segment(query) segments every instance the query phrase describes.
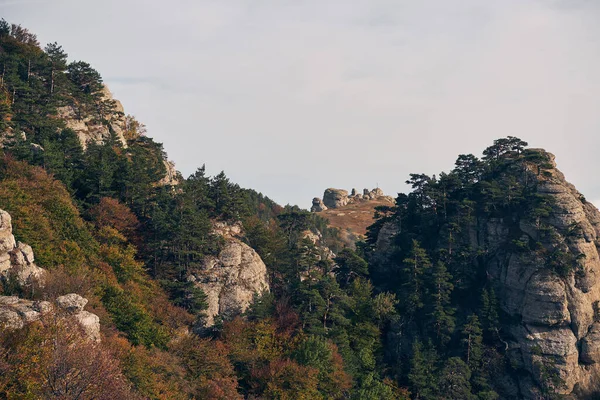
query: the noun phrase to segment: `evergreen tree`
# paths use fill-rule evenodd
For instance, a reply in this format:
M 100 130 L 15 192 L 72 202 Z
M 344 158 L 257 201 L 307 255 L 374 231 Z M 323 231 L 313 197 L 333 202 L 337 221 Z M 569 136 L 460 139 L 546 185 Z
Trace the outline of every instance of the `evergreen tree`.
M 436 339 L 440 345 L 445 346 L 450 340 L 455 327 L 454 308 L 450 306 L 451 301 L 450 296 L 454 286 L 451 282 L 453 276 L 448 272 L 444 262 L 438 261 L 435 266 L 431 278 L 431 298 L 428 303 L 433 305 L 433 309 L 431 313 Z
M 412 356 L 410 364 L 410 370 L 408 377 L 411 389 L 415 399 L 430 400 L 436 399 L 438 390 L 438 385 L 435 367 L 437 361 L 437 357 L 435 353 L 432 349 L 423 350 L 423 345 L 418 340 L 414 340 L 412 348 Z
M 478 371 L 481 364 L 483 353 L 483 337 L 478 317 L 474 314 L 469 316 L 467 321 L 463 327 L 462 334 L 462 340 L 465 360 L 471 371 Z
M 432 265 L 425 251 L 415 239 L 412 243 L 412 249 L 409 255 L 403 262 L 404 266 L 403 270 L 405 282 L 402 289 L 403 297 L 406 299 L 405 310 L 409 315 L 412 315 L 422 308 L 423 304 L 425 291 L 423 275 L 428 272 Z

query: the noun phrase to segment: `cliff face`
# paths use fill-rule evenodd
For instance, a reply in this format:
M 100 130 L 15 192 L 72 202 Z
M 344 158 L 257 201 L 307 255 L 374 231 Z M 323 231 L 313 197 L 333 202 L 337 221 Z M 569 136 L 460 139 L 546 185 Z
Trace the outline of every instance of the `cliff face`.
M 529 168 L 525 179 L 537 179 L 537 193 L 550 197 L 552 209 L 547 217 L 519 221 L 519 233 L 521 240 L 541 243 L 545 252 L 518 252 L 506 251 L 511 225 L 502 219 L 491 219 L 479 222 L 476 235 L 471 235 L 476 246 L 484 248 L 491 256 L 487 263 L 487 269 L 491 280 L 497 288 L 501 307 L 516 323 L 507 327 L 508 355 L 512 363 L 528 373 L 518 380 L 523 398 L 535 398 L 544 375 L 557 374 L 565 384 L 556 390 L 561 393 L 589 394 L 596 391 L 600 374 L 600 264 L 599 250 L 600 242 L 600 212 L 581 195 L 564 177 L 556 167 L 553 154 L 545 153 L 551 161 L 552 168 L 540 175 L 534 168 Z M 563 263 L 573 271 L 563 276 L 555 272 L 558 262 Z
M 107 123 L 100 122 L 88 115 L 79 115 L 77 109 L 73 106 L 65 106 L 58 109 L 58 115 L 65 123 L 67 128 L 72 129 L 77 135 L 84 150 L 90 142 L 96 143 L 100 143 L 111 137 L 111 129 L 125 148 L 128 145 L 124 136 L 125 124 L 125 118 L 124 109 L 120 101 L 114 99 L 108 87 L 104 86 L 102 100 L 114 102 L 115 108 L 113 113 L 107 117 Z
M 127 122 L 124 108 L 121 102 L 114 98 L 107 86 L 103 86 L 102 100 L 113 103 L 114 105 L 114 112 L 106 116 L 104 122 L 100 121 L 88 114 L 80 115 L 75 106 L 65 106 L 58 108 L 58 117 L 63 120 L 67 128 L 71 129 L 76 133 L 83 148 L 86 149 L 90 143 L 102 143 L 109 139 L 113 133 L 124 148 L 127 148 L 127 138 L 124 136 L 127 129 Z M 164 177 L 156 184 L 164 186 L 173 186 L 179 184 L 181 178 L 172 161 L 163 158 L 163 162 L 166 171 Z M 42 147 L 37 151 L 43 151 Z M 32 147 L 32 151 L 37 150 Z
M 549 208 L 546 213 L 517 217 L 512 213 L 505 218 L 479 215 L 460 229 L 464 232 L 462 244 L 476 250 L 489 286 L 494 288 L 503 316 L 498 335 L 505 348 L 501 350 L 510 365 L 505 376 L 494 376 L 505 398 L 546 399 L 543 388 L 574 398 L 599 398 L 600 386 L 600 212 L 579 193 L 557 168 L 553 155 L 540 149 L 528 149 L 529 154 L 546 160 L 542 171 L 538 164 L 520 160 L 519 182 L 535 189 L 533 195 L 541 196 L 548 200 Z M 398 223 L 388 220 L 382 224 L 374 241 L 375 251 L 372 261 L 385 264 L 393 251 L 394 238 L 402 231 Z
M 187 278 L 204 291 L 207 296 L 208 307 L 207 312 L 206 326 L 214 326 L 214 319 L 217 315 L 227 319 L 244 312 L 252 302 L 255 295 L 260 295 L 270 290 L 268 280 L 266 266 L 256 251 L 241 241 L 238 237 L 242 233 L 241 225 L 229 225 L 222 223 L 215 223 L 214 233 L 222 237 L 225 243 L 220 253 L 217 257 L 210 256 L 205 258 L 201 270 L 193 271 Z

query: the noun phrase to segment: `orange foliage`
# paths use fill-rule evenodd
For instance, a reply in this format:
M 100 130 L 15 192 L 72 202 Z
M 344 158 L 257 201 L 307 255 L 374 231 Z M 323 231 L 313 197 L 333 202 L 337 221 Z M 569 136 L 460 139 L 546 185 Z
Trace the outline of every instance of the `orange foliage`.
M 115 229 L 124 235 L 131 242 L 135 244 L 139 244 L 140 240 L 138 229 L 140 225 L 139 221 L 135 215 L 127 206 L 112 198 L 107 197 L 103 197 L 98 204 L 92 207 L 88 212 L 97 227 L 110 227 Z
M 55 319 L 51 318 L 41 323 L 32 324 L 24 329 L 13 332 L 4 331 L 0 336 L 0 356 L 2 360 L 0 366 L 5 368 L 0 379 L 0 387 L 8 398 L 100 399 L 138 399 L 139 397 L 132 392 L 127 381 L 121 372 L 119 360 L 100 344 L 91 341 L 84 336 L 76 322 L 68 319 Z

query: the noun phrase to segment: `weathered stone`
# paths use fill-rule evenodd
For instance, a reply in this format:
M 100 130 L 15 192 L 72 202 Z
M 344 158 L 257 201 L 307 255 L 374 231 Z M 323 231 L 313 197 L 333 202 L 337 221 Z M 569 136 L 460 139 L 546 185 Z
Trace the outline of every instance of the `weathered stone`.
M 586 337 L 583 338 L 581 342 L 581 353 L 580 358 L 583 363 L 588 364 L 594 364 L 600 362 L 600 323 L 597 322 L 592 325 Z
M 45 314 L 53 311 L 54 307 L 53 307 L 52 303 L 51 303 L 47 301 L 37 301 L 39 302 L 34 302 L 33 307 L 33 309 L 41 313 L 41 314 Z
M 58 307 L 66 311 L 73 313 L 77 313 L 83 310 L 88 301 L 88 300 L 77 294 L 73 293 L 61 296 L 56 299 L 56 303 Z
M 85 311 L 80 311 L 74 315 L 75 318 L 80 325 L 83 329 L 87 337 L 92 340 L 96 341 L 100 341 L 101 337 L 100 332 L 100 320 L 98 316 L 92 313 Z
M 330 188 L 325 190 L 323 197 L 323 202 L 327 208 L 336 208 L 345 206 L 348 202 L 348 194 L 347 190 Z
M 49 301 L 33 301 L 19 298 L 16 296 L 0 296 L 0 329 L 21 329 L 26 325 L 35 321 L 39 321 L 43 315 L 47 315 L 52 313 L 56 310 Z M 100 332 L 99 316 L 83 310 L 83 306 L 87 303 L 87 299 L 75 294 L 68 295 L 59 297 L 56 302 L 60 309 L 68 311 L 67 313 L 60 313 L 50 317 L 54 319 L 57 317 L 62 320 L 66 318 L 73 318 L 81 327 L 87 338 L 94 341 L 100 341 L 101 337 Z
M 220 227 L 218 231 L 226 242 L 218 257 L 209 256 L 204 259 L 202 268 L 192 272 L 188 278 L 207 295 L 208 308 L 206 312 L 206 326 L 212 326 L 217 315 L 227 319 L 244 312 L 252 302 L 255 295 L 260 295 L 270 290 L 268 282 L 266 266 L 258 254 L 250 247 L 229 233 L 228 229 Z
M 15 278 L 20 285 L 35 284 L 43 287 L 43 279 L 46 271 L 35 265 L 33 251 L 31 247 L 21 242 L 17 244 L 12 233 L 12 228 L 11 217 L 6 211 L 0 210 L 0 279 Z
M 24 326 L 24 322 L 16 311 L 11 309 L 0 307 L 0 329 L 7 329 L 9 330 L 20 329 Z
M 314 197 L 312 203 L 311 212 L 319 212 L 327 210 L 328 208 L 319 197 Z

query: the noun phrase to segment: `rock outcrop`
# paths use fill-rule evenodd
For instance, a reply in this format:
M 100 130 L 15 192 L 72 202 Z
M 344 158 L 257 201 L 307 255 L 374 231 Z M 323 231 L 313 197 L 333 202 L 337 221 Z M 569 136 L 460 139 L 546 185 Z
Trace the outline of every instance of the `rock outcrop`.
M 327 208 L 337 208 L 345 206 L 348 203 L 349 199 L 348 195 L 348 191 L 341 189 L 329 188 L 325 190 L 323 197 L 323 202 Z
M 166 170 L 165 176 L 157 183 L 161 186 L 175 186 L 179 184 L 181 180 L 181 174 L 176 170 L 174 162 L 167 160 L 163 160 L 164 165 Z
M 16 241 L 12 233 L 12 224 L 11 217 L 5 210 L 0 210 L 0 279 L 6 279 L 15 278 L 20 285 L 35 284 L 40 284 L 46 271 L 34 264 L 34 256 L 31 246 Z
M 62 318 L 71 317 L 79 324 L 88 338 L 95 341 L 100 341 L 100 324 L 98 316 L 83 310 L 88 300 L 77 294 L 73 293 L 56 298 L 54 303 L 46 301 L 35 301 L 23 299 L 16 296 L 0 296 L 0 329 L 20 329 L 29 323 L 36 321 L 49 314 L 54 314 Z M 20 286 L 33 285 L 43 286 L 47 271 L 36 265 L 32 248 L 28 245 L 16 241 L 12 233 L 12 222 L 10 214 L 0 209 L 0 280 L 15 279 Z
M 322 201 L 319 197 L 314 198 L 312 203 L 311 212 L 320 212 L 328 209 L 334 209 L 343 207 L 349 204 L 363 201 L 376 200 L 386 201 L 393 205 L 394 199 L 390 196 L 386 196 L 380 188 L 371 189 L 373 190 L 364 189 L 362 194 L 358 193 L 356 189 L 353 188 L 349 196 L 348 191 L 341 189 L 329 188 L 325 190 Z
M 548 160 L 542 173 L 538 166 L 526 163 L 522 179 L 533 182 L 538 194 L 548 197 L 552 209 L 547 217 L 522 219 L 517 223 L 499 218 L 482 219 L 471 229 L 471 246 L 483 248 L 490 256 L 486 264 L 490 282 L 496 287 L 502 310 L 515 322 L 502 332 L 511 364 L 519 371 L 517 382 L 520 391 L 519 398 L 540 399 L 540 388 L 548 384 L 548 376 L 557 376 L 565 383 L 553 389 L 562 394 L 575 394 L 579 397 L 598 396 L 600 389 L 600 212 L 581 195 L 556 168 L 553 155 L 538 149 L 529 149 L 530 154 L 537 153 Z M 516 238 L 525 243 L 537 243 L 540 251 L 519 252 L 506 245 Z M 560 273 L 560 267 L 567 265 L 572 271 Z
M 107 101 L 114 102 L 114 112 L 110 115 L 106 117 L 107 123 L 98 120 L 91 115 L 87 114 L 82 115 L 75 106 L 70 105 L 58 108 L 58 117 L 64 121 L 67 127 L 73 130 L 77 135 L 84 149 L 87 147 L 88 143 L 101 143 L 110 138 L 112 131 L 125 148 L 128 145 L 124 136 L 125 124 L 125 118 L 124 109 L 120 101 L 114 99 L 108 87 L 104 85 L 102 101 Z
M 127 148 L 127 140 L 125 136 L 127 125 L 124 108 L 120 101 L 115 99 L 107 86 L 103 86 L 102 100 L 114 103 L 114 111 L 109 115 L 105 117 L 105 121 L 101 121 L 89 114 L 81 114 L 75 105 L 69 105 L 58 108 L 58 117 L 63 120 L 67 128 L 72 129 L 77 135 L 81 144 L 85 150 L 90 143 L 100 144 L 104 142 L 114 134 L 124 147 Z M 165 159 L 163 161 L 166 171 L 165 175 L 157 184 L 161 186 L 173 186 L 178 185 L 181 179 L 179 172 L 176 170 L 173 162 Z M 36 144 L 32 144 L 31 150 L 35 153 L 39 153 L 45 151 L 42 147 Z
M 57 298 L 54 304 L 47 301 L 34 301 L 22 299 L 16 296 L 0 296 L 0 329 L 6 329 L 10 330 L 21 329 L 27 324 L 40 320 L 47 316 L 52 315 L 62 318 L 73 318 L 81 327 L 86 337 L 94 341 L 100 341 L 100 324 L 99 317 L 92 313 L 83 310 L 88 300 L 76 294 L 69 294 Z
M 217 315 L 225 319 L 231 318 L 244 312 L 252 302 L 255 296 L 270 291 L 266 266 L 256 251 L 238 239 L 242 232 L 242 228 L 240 224 L 231 225 L 220 223 L 216 223 L 213 230 L 215 234 L 221 236 L 224 240 L 225 244 L 217 257 L 209 256 L 205 258 L 201 268 L 191 273 L 187 278 L 204 291 L 207 296 L 208 306 L 205 325 L 208 327 L 212 326 Z
M 315 197 L 312 202 L 311 212 L 319 212 L 327 210 L 328 208 L 320 198 L 316 197 Z

